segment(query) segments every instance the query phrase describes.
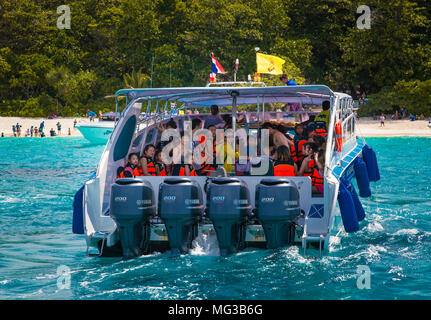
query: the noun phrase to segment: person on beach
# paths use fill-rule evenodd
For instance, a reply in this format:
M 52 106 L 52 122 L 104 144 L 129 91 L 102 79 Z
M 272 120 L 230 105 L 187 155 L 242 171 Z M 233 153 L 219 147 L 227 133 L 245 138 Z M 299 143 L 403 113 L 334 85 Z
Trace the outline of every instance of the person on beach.
M 73 124 L 74 130 L 76 127 L 77 121 L 75 118 Z
M 32 125 L 30 129 L 30 133 L 31 137 L 33 137 L 34 131 L 34 126 Z
M 4 133 L 2 131 L 1 136 L 2 137 L 4 137 Z
M 14 125 L 12 125 L 13 136 L 16 137 L 16 126 Z
M 50 136 L 55 136 L 56 135 L 54 130 L 52 127 L 50 131 Z
M 385 117 L 383 113 L 382 113 L 380 117 L 380 127 L 384 127 L 384 125 Z
M 71 136 L 71 130 L 72 129 L 68 128 L 68 135 Z
M 21 128 L 22 126 L 17 123 L 16 125 L 16 129 L 17 137 L 20 137 L 21 135 Z
M 61 133 L 61 126 L 60 122 L 57 122 L 56 126 L 57 124 L 58 135 L 62 134 Z
M 38 130 L 36 126 L 35 126 L 33 130 L 34 130 L 34 137 L 37 137 L 38 135 Z

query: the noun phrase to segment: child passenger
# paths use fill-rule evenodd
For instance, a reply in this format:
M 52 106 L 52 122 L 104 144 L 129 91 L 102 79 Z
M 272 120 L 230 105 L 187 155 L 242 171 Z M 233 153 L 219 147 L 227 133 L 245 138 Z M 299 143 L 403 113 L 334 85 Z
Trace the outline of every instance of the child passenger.
M 155 149 L 154 145 L 150 144 L 144 147 L 143 154 L 139 160 L 140 167 L 142 168 L 142 172 L 144 176 L 155 176 L 157 175 L 155 162 L 154 159 Z
M 132 177 L 137 176 L 139 175 L 138 170 L 138 164 L 139 160 L 138 158 L 138 154 L 134 153 L 130 153 L 128 157 L 128 162 L 125 166 L 124 168 L 120 167 L 117 172 L 119 177 L 122 178 Z

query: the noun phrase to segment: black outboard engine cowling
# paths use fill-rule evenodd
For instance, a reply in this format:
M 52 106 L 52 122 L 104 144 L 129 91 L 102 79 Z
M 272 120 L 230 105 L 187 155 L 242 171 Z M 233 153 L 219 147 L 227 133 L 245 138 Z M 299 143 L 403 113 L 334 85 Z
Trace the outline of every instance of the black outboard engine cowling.
M 255 200 L 256 210 L 256 214 L 263 227 L 267 243 L 267 248 L 276 248 L 291 244 L 293 244 L 295 236 L 295 221 L 300 215 L 299 192 L 295 184 L 285 179 L 263 179 L 256 187 L 256 195 Z
M 207 193 L 207 207 L 209 217 L 213 223 L 216 233 L 221 255 L 224 255 L 236 252 L 244 248 L 245 244 L 246 227 L 247 219 L 251 213 L 250 194 L 246 184 L 241 180 L 234 178 L 216 178 L 209 183 Z
M 155 214 L 154 195 L 153 190 L 150 183 L 144 181 L 131 178 L 123 178 L 116 181 L 111 188 L 110 211 L 110 215 L 115 221 L 119 229 L 120 237 L 124 258 L 131 258 L 139 256 L 143 253 L 149 252 L 150 230 L 149 221 L 151 216 Z
M 202 190 L 197 182 L 186 178 L 167 178 L 159 187 L 159 192 L 158 209 L 159 215 L 165 224 L 168 235 L 169 245 L 172 253 L 186 253 L 192 246 L 192 241 L 198 236 L 198 223 L 204 211 Z

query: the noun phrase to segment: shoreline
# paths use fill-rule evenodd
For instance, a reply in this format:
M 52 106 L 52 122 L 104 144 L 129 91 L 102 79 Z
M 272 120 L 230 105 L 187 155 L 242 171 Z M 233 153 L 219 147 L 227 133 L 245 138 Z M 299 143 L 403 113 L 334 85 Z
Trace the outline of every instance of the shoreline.
M 59 137 L 82 137 L 82 135 L 78 129 L 74 128 L 74 123 L 75 119 L 79 122 L 87 118 L 61 118 L 61 117 L 53 119 L 41 118 L 12 117 L 0 117 L 0 136 L 3 132 L 5 138 L 6 137 L 21 138 L 25 138 L 26 130 L 31 128 L 32 125 L 38 129 L 41 122 L 44 121 L 45 126 L 44 127 L 45 138 L 50 137 L 50 138 Z M 15 137 L 12 130 L 12 126 L 18 123 L 21 127 L 21 137 Z M 61 127 L 61 134 L 58 134 L 56 123 L 60 121 Z M 50 132 L 51 128 L 55 130 L 56 136 L 50 136 Z M 33 138 L 42 138 L 39 136 L 34 136 L 33 134 Z M 68 132 L 70 128 L 70 136 Z M 31 135 L 26 137 L 31 137 Z
M 431 137 L 431 128 L 428 127 L 428 120 L 421 120 L 411 121 L 406 119 L 402 120 L 385 120 L 385 126 L 380 128 L 380 120 L 374 120 L 365 117 L 358 120 L 357 125 L 357 135 L 363 137 Z M 21 138 L 25 136 L 25 131 L 32 126 L 36 126 L 38 128 L 41 122 L 45 121 L 45 137 L 55 138 L 56 137 L 83 137 L 79 130 L 75 128 L 73 124 L 75 119 L 79 122 L 82 121 L 88 121 L 88 118 L 58 118 L 54 119 L 36 118 L 6 117 L 0 117 L 0 136 L 3 132 L 5 137 L 13 137 L 12 126 L 18 122 L 22 127 L 21 132 Z M 53 137 L 50 136 L 49 132 L 52 127 L 57 134 L 56 122 L 60 122 L 62 127 L 62 133 Z M 69 136 L 68 131 L 70 127 L 71 134 Z

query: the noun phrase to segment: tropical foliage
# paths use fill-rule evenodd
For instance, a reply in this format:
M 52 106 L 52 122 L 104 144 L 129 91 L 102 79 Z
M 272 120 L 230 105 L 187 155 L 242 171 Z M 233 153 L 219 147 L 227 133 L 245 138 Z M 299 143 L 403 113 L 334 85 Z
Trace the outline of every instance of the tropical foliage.
M 2 0 L 0 4 L 0 115 L 44 116 L 55 113 L 70 117 L 89 108 L 100 110 L 112 110 L 114 92 L 123 87 L 203 86 L 211 73 L 210 53 L 213 52 L 228 73 L 219 76 L 219 80 L 232 80 L 235 58 L 241 59 L 237 79 L 245 80 L 256 71 L 255 47 L 259 47 L 261 52 L 278 56 L 286 60 L 284 71 L 298 83 L 323 83 L 338 91 L 347 92 L 356 97 L 370 97 L 370 103 L 362 110 L 363 114 L 384 110 L 392 110 L 394 106 L 405 107 L 413 113 L 431 115 L 431 29 L 431 1 L 385 0 L 370 0 L 366 3 L 371 9 L 371 29 L 357 29 L 357 8 L 364 3 L 358 0 L 79 0 L 66 2 L 57 0 Z M 59 29 L 57 7 L 66 4 L 71 10 L 71 29 Z M 281 84 L 277 77 L 264 75 L 264 80 L 272 84 Z

